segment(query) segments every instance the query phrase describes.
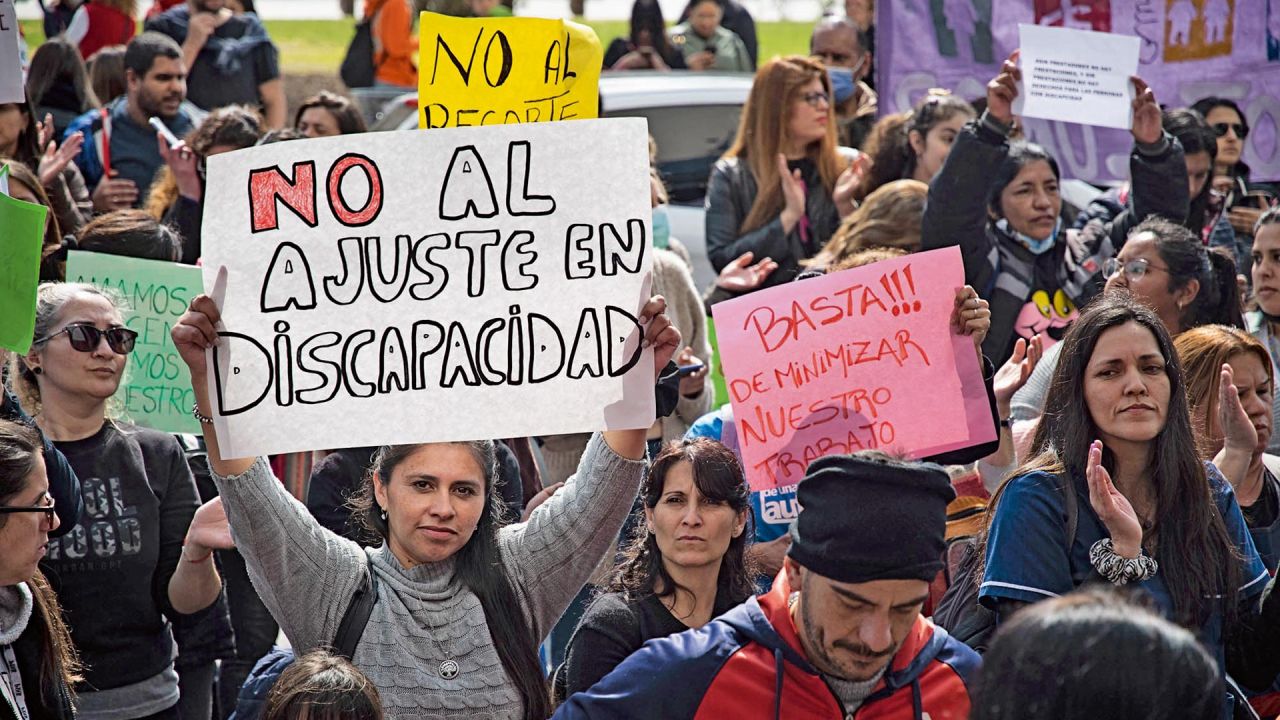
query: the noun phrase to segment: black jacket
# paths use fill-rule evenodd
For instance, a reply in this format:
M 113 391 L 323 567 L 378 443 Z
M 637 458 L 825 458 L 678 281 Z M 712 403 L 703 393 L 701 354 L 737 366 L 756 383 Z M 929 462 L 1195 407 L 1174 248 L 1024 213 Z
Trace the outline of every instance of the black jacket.
M 1118 253 L 1131 230 L 1149 215 L 1159 215 L 1181 224 L 1189 208 L 1185 158 L 1179 141 L 1167 134 L 1151 147 L 1135 147 L 1129 158 L 1133 193 L 1130 207 L 1108 223 L 1093 221 L 1081 230 L 1063 229 L 1052 248 L 1036 256 L 988 218 L 987 197 L 1010 147 L 996 122 L 985 116 L 968 124 L 958 136 L 946 163 L 930 185 L 922 230 L 922 251 L 957 245 L 961 247 L 967 281 L 991 304 L 992 326 L 983 346 L 983 354 L 1000 367 L 1011 355 L 1015 339 L 1041 333 L 1059 340 L 1082 306 L 1102 290 L 1101 264 Z
M 47 684 L 40 683 L 40 672 L 43 655 L 41 640 L 47 629 L 38 609 L 33 609 L 27 627 L 12 645 L 22 681 L 28 710 L 32 720 L 72 720 L 75 716 L 69 689 L 59 678 Z M 0 698 L 0 720 L 20 720 L 16 710 Z
M 808 243 L 802 240 L 799 224 L 788 233 L 783 232 L 780 214 L 764 226 L 743 234 L 740 230 L 757 196 L 756 182 L 748 164 L 739 158 L 724 158 L 717 162 L 711 175 L 706 196 L 705 239 L 708 258 L 714 269 L 718 272 L 746 251 L 753 251 L 756 263 L 768 257 L 777 262 L 779 267 L 762 283 L 761 289 L 792 281 L 801 270 L 800 262 L 817 254 L 837 230 L 841 220 L 833 199 L 822 184 L 815 167 L 805 160 L 791 166 L 801 168 L 807 188 L 806 213 L 810 226 Z

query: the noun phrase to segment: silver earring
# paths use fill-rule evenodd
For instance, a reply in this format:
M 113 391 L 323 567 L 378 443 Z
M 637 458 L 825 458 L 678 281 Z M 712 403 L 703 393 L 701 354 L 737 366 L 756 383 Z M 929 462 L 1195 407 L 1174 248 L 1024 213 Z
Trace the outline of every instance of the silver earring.
M 380 517 L 383 522 L 385 523 L 388 519 L 388 515 L 385 509 L 383 509 L 380 513 Z

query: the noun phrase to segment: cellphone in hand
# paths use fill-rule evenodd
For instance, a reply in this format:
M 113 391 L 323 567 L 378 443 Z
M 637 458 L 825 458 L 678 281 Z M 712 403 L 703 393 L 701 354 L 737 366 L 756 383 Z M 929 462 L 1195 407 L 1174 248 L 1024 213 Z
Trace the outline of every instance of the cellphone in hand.
M 160 136 L 164 138 L 169 147 L 177 145 L 180 141 L 158 117 L 153 116 L 149 118 L 148 122 Z
M 1270 208 L 1274 200 L 1267 193 L 1259 191 L 1254 191 L 1248 193 L 1237 202 L 1237 206 L 1262 210 L 1266 210 Z
M 704 366 L 701 362 L 693 364 L 678 366 L 677 371 L 677 376 L 682 377 L 687 376 L 702 370 Z

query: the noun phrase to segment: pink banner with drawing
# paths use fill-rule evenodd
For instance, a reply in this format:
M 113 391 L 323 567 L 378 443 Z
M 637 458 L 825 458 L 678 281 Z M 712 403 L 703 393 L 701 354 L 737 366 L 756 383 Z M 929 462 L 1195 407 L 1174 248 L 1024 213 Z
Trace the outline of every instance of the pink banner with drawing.
M 763 290 L 713 306 L 721 354 L 747 477 L 753 491 L 797 483 L 813 458 L 877 448 L 918 458 L 990 441 L 996 438 L 979 363 L 971 338 L 954 334 L 950 324 L 956 289 L 964 284 L 960 249 L 953 247 L 918 254 Z

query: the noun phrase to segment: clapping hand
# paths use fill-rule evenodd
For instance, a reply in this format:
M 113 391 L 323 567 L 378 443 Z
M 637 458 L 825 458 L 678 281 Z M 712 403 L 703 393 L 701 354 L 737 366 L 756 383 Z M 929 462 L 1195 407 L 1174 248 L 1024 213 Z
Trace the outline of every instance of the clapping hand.
M 1257 431 L 1241 403 L 1234 381 L 1233 372 L 1230 365 L 1225 364 L 1221 367 L 1218 406 L 1218 414 L 1219 426 L 1224 434 L 1224 450 L 1235 451 L 1251 456 L 1257 444 Z
M 1090 504 L 1110 535 L 1115 553 L 1126 558 L 1136 558 L 1141 554 L 1142 540 L 1142 526 L 1131 503 L 1114 485 L 1109 473 L 1102 463 L 1103 444 L 1096 439 L 1090 446 L 1086 472 Z
M 1012 356 L 998 370 L 993 379 L 993 392 L 1001 417 L 1008 417 L 1012 398 L 1016 392 L 1024 386 L 1043 355 L 1043 340 L 1041 335 L 1037 334 L 1028 341 L 1020 337 L 1016 342 Z
M 870 156 L 864 153 L 860 153 L 841 174 L 838 178 L 833 193 L 833 199 L 841 218 L 845 218 L 855 210 L 857 206 L 854 196 L 858 188 L 862 183 L 872 164 Z
M 752 265 L 754 255 L 751 251 L 747 251 L 723 268 L 720 272 L 716 281 L 716 286 L 732 293 L 744 293 L 758 288 L 773 271 L 777 269 L 778 263 L 767 257 Z

